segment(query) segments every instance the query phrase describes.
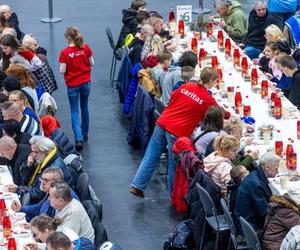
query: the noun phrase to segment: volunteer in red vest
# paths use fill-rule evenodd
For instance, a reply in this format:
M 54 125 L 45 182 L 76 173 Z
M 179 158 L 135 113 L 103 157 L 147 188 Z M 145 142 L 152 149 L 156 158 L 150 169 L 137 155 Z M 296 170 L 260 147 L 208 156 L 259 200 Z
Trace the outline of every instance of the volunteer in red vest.
M 88 140 L 89 122 L 88 100 L 91 82 L 91 69 L 94 64 L 93 54 L 90 48 L 84 41 L 79 29 L 75 27 L 69 27 L 65 32 L 65 37 L 69 45 L 61 51 L 59 59 L 60 65 L 60 72 L 64 75 L 64 79 L 67 86 L 67 90 L 69 99 L 73 132 L 75 137 L 75 146 L 77 151 L 81 151 L 83 148 L 83 140 Z M 80 99 L 81 117 L 82 121 L 80 123 L 79 106 L 79 101 Z
M 166 147 L 168 148 L 168 160 L 169 164 L 168 175 L 168 187 L 170 194 L 172 191 L 175 167 L 172 150 L 174 141 L 180 137 L 190 137 L 193 131 L 203 118 L 207 110 L 211 106 L 219 106 L 209 91 L 209 89 L 215 86 L 219 76 L 216 70 L 209 67 L 207 67 L 202 70 L 199 83 L 193 82 L 189 82 L 184 84 L 179 88 L 173 92 L 169 104 L 160 116 L 158 120 L 142 161 L 131 185 L 130 192 L 140 198 L 144 198 L 144 191 L 150 181 L 154 171 L 158 165 L 161 154 Z M 225 111 L 224 111 L 225 120 L 230 117 L 230 113 Z

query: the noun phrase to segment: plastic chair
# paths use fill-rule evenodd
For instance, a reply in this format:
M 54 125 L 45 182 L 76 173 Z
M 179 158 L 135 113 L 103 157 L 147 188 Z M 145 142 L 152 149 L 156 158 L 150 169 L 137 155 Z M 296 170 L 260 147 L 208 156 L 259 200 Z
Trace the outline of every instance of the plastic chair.
M 225 220 L 228 224 L 230 228 L 230 232 L 231 240 L 229 243 L 228 249 L 230 249 L 231 243 L 232 242 L 235 249 L 246 249 L 248 248 L 247 245 L 239 245 L 236 238 L 237 234 L 236 235 L 236 230 L 232 217 L 225 200 L 222 197 L 221 200 L 221 204 L 225 219 Z
M 115 51 L 115 44 L 113 36 L 111 31 L 109 27 L 105 27 L 107 28 L 105 29 L 108 39 L 111 49 L 112 47 L 113 54 L 111 66 L 110 71 L 110 79 L 112 87 L 114 87 L 114 83 L 116 80 L 114 79 L 115 75 L 116 65 L 117 61 L 114 53 Z
M 218 247 L 219 239 L 219 235 L 220 233 L 225 231 L 230 230 L 230 226 L 226 223 L 224 215 L 218 215 L 213 201 L 211 197 L 207 191 L 197 183 L 196 182 L 196 186 L 198 194 L 205 212 L 205 216 L 206 222 L 203 227 L 202 237 L 201 238 L 200 249 L 202 249 L 202 247 L 205 231 L 206 224 L 208 224 L 216 233 L 216 238 L 214 248 L 215 250 L 219 249 Z
M 256 233 L 250 224 L 242 217 L 240 217 L 240 223 L 243 231 L 246 238 L 248 249 L 255 250 L 260 250 L 262 249 Z

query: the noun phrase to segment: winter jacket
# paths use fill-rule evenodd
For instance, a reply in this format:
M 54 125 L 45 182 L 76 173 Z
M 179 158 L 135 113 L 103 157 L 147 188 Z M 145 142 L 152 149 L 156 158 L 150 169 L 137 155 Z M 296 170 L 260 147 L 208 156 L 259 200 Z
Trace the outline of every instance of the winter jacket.
M 280 88 L 284 93 L 285 96 L 288 97 L 290 93 L 290 91 L 292 87 L 292 78 L 290 77 L 288 77 L 283 73 L 280 79 L 279 80 L 276 78 L 275 77 L 271 79 L 271 81 L 277 83 L 276 86 L 276 88 Z
M 29 222 L 36 216 L 43 214 L 45 214 L 53 218 L 55 217 L 55 212 L 56 210 L 50 205 L 49 194 L 46 194 L 43 199 L 39 202 L 35 204 L 30 205 L 22 206 L 20 211 L 26 213 L 26 221 Z M 76 193 L 71 188 L 71 197 L 75 199 L 79 200 L 79 199 Z
M 201 186 L 209 193 L 212 198 L 218 214 L 221 210 L 220 200 L 221 196 L 220 189 L 214 182 L 204 171 L 200 169 L 196 174 L 190 185 L 189 190 L 186 197 L 186 201 L 189 211 L 189 215 L 193 222 L 193 237 L 196 244 L 199 247 L 203 230 L 203 226 L 205 222 L 205 213 L 196 188 L 196 182 Z M 209 235 L 207 234 L 204 236 L 208 237 Z
M 293 49 L 298 48 L 300 44 L 300 24 L 299 26 L 300 20 L 300 15 L 295 15 L 291 17 L 285 22 L 285 28 L 286 26 L 288 30 L 289 42 L 290 44 Z
M 132 63 L 132 65 L 134 65 L 141 62 L 141 55 L 142 49 L 144 45 L 144 41 L 136 37 L 133 41 L 131 45 L 130 43 L 131 50 L 129 54 L 129 57 Z
M 248 24 L 248 30 L 246 35 L 244 39 L 244 44 L 253 46 L 261 50 L 261 52 L 264 48 L 266 41 L 265 36 L 264 38 L 265 32 L 265 30 L 269 25 L 274 24 L 279 27 L 281 24 L 280 20 L 277 18 L 272 14 L 267 11 L 265 16 L 261 17 L 257 15 L 255 10 L 252 10 L 249 15 Z
M 82 237 L 72 242 L 74 245 L 74 246 L 73 250 L 96 250 L 96 247 L 89 239 Z
M 12 25 L 13 25 L 14 28 L 17 34 L 17 38 L 20 42 L 23 39 L 24 35 L 24 33 L 20 30 L 19 25 L 18 17 L 17 17 L 16 13 L 12 13 L 9 19 L 8 18 L 8 23 Z
M 123 16 L 122 21 L 123 25 L 116 45 L 116 49 L 120 48 L 124 45 L 127 35 L 131 33 L 135 36 L 138 24 L 136 17 L 137 13 L 137 11 L 132 9 L 124 9 L 122 12 Z
M 293 74 L 292 79 L 292 87 L 288 98 L 295 106 L 300 107 L 300 71 L 299 69 Z
M 31 135 L 30 135 L 26 133 L 22 133 L 20 132 L 19 134 L 14 137 L 15 142 L 18 144 L 23 144 L 30 145 L 29 140 L 31 139 Z
M 20 169 L 22 164 L 27 163 L 28 156 L 30 155 L 31 151 L 31 147 L 30 145 L 22 144 L 18 144 L 17 147 L 12 159 L 9 164 L 12 168 L 12 174 L 13 180 L 16 185 L 20 185 L 21 183 L 21 178 Z
M 217 151 L 216 151 L 205 158 L 204 158 L 203 162 L 204 166 L 204 170 L 220 188 L 221 189 L 221 193 L 223 197 L 226 197 L 227 192 L 226 185 L 230 180 L 231 179 L 230 174 L 230 170 L 231 170 L 233 166 L 229 158 L 224 157 L 220 156 L 217 155 Z
M 117 82 L 116 83 L 116 87 L 118 90 L 120 103 L 124 103 L 125 96 L 127 92 L 129 84 L 131 80 L 131 75 L 132 63 L 129 57 L 127 56 L 124 57 L 124 58 L 118 74 Z
M 137 89 L 138 85 L 138 81 L 139 81 L 138 77 L 138 73 L 142 68 L 142 67 L 141 63 L 138 63 L 134 65 L 131 71 L 131 78 L 129 86 L 126 94 L 123 108 L 123 112 L 126 114 L 129 114 L 131 110 L 133 104 Z
M 70 140 L 65 132 L 60 128 L 56 128 L 51 134 L 49 138 L 55 143 L 57 147 L 61 157 L 64 158 L 68 155 L 70 154 L 74 154 L 75 153 L 75 149 L 73 144 Z
M 161 99 L 164 104 L 164 105 L 168 105 L 171 95 L 173 91 L 174 86 L 177 82 L 182 80 L 181 77 L 181 67 L 177 66 L 171 66 L 165 76 L 162 86 L 162 95 Z
M 154 128 L 155 123 L 154 112 L 154 105 L 153 101 L 148 93 L 144 89 L 141 85 L 139 85 L 137 91 L 136 97 L 134 103 L 132 112 L 132 116 L 129 134 L 128 133 L 127 142 L 132 146 L 138 148 L 146 149 Z
M 268 3 L 268 9 L 270 12 L 283 13 L 291 12 L 295 12 L 297 8 L 297 0 L 269 0 Z
M 268 207 L 267 215 L 265 220 L 264 231 L 262 242 L 263 249 L 268 250 L 279 250 L 282 242 L 284 238 L 291 228 L 295 226 L 300 224 L 300 207 L 286 194 L 282 196 L 272 196 L 270 199 L 270 203 Z
M 63 161 L 60 157 L 58 152 L 56 151 L 52 157 L 46 161 L 46 158 L 42 164 L 43 168 L 34 176 L 35 169 L 39 166 L 27 166 L 27 162 L 23 163 L 20 169 L 22 180 L 21 184 L 22 185 L 17 188 L 17 193 L 18 195 L 22 195 L 24 193 L 29 193 L 30 197 L 30 204 L 37 203 L 44 197 L 45 193 L 40 190 L 40 177 L 41 177 L 44 170 L 52 166 L 59 167 L 62 171 L 64 176 L 64 180 L 68 183 L 69 183 L 72 188 L 74 188 L 74 183 L 73 183 L 69 168 L 65 165 Z M 32 184 L 29 183 L 33 180 Z
M 241 8 L 241 4 L 238 1 L 234 0 L 230 3 L 232 3 L 227 12 L 222 18 L 223 18 L 226 25 L 224 26 L 224 30 L 228 33 L 231 38 L 236 41 L 242 41 L 247 31 L 247 23 L 244 12 L 243 12 Z
M 139 84 L 142 85 L 147 92 L 155 96 L 160 97 L 161 95 L 161 93 L 160 88 L 158 84 L 154 79 L 153 72 L 152 70 L 148 68 L 149 69 L 142 69 L 138 72 Z
M 251 225 L 256 231 L 263 228 L 264 222 L 265 217 L 267 213 L 267 208 L 269 200 L 272 194 L 271 190 L 268 186 L 269 182 L 261 166 L 259 166 L 248 175 L 245 178 L 239 187 L 235 207 L 235 212 L 237 217 L 243 216 Z

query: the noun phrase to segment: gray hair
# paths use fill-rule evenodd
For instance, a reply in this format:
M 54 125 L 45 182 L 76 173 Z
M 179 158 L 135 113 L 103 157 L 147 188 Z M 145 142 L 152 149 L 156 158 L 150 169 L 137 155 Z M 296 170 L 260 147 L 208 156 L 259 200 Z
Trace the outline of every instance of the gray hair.
M 50 167 L 44 170 L 42 174 L 50 174 L 54 175 L 56 180 L 58 181 L 62 181 L 64 180 L 64 176 L 62 171 L 59 167 L 53 166 L 51 167 Z
M 52 191 L 55 198 L 62 198 L 64 201 L 69 202 L 72 200 L 71 194 L 71 190 L 69 186 L 66 182 L 62 181 L 56 181 L 51 184 Z
M 152 35 L 153 33 L 154 35 L 154 30 L 152 26 L 150 24 L 146 24 L 142 26 L 141 31 L 142 34 L 147 33 Z
M 38 41 L 36 37 L 32 34 L 25 34 L 25 35 L 22 40 L 22 45 L 25 46 L 29 46 L 30 44 L 34 44 L 34 43 L 38 44 Z
M 10 27 L 6 27 L 2 29 L 1 37 L 2 36 L 7 35 L 7 34 L 11 35 L 16 38 L 17 38 L 17 33 L 15 29 L 16 28 Z
M 260 158 L 259 162 L 261 166 L 272 165 L 279 162 L 280 161 L 280 157 L 272 152 L 268 152 L 264 154 L 263 154 Z
M 11 10 L 10 6 L 9 6 L 5 4 L 1 5 L 0 6 L 0 13 L 7 12 L 11 12 Z
M 221 8 L 227 7 L 231 5 L 232 4 L 230 0 L 216 0 L 215 3 L 215 7 L 217 7 L 217 6 Z
M 259 0 L 255 1 L 255 2 L 253 6 L 254 10 L 258 5 L 263 5 L 267 6 L 267 1 L 265 0 Z
M 44 136 L 33 136 L 29 141 L 29 142 L 31 145 L 35 144 L 40 152 L 44 152 L 45 153 L 50 151 L 55 148 L 55 143 L 50 139 Z

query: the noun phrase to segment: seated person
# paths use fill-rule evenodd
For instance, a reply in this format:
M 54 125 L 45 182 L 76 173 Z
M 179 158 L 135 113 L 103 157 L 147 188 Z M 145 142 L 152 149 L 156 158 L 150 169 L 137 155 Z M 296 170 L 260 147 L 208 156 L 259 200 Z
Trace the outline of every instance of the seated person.
M 6 164 L 10 166 L 11 168 L 13 180 L 16 185 L 20 185 L 22 177 L 21 179 L 20 169 L 22 164 L 27 161 L 28 156 L 31 154 L 31 148 L 29 145 L 23 144 L 17 144 L 14 140 L 14 139 L 8 136 L 4 136 L 0 138 L 0 155 L 8 161 Z
M 233 166 L 231 162 L 236 156 L 237 152 L 239 148 L 239 142 L 234 136 L 223 134 L 217 136 L 214 143 L 215 145 L 216 151 L 211 154 L 203 159 L 204 170 L 213 180 L 216 184 L 220 187 L 222 196 L 226 197 L 227 194 L 226 185 L 230 180 L 230 172 Z
M 94 243 L 85 238 L 79 238 L 78 234 L 75 233 L 72 229 L 64 227 L 58 230 L 58 226 L 62 223 L 60 219 L 56 218 L 57 219 L 53 219 L 46 215 L 39 215 L 31 220 L 30 224 L 32 232 L 36 235 L 36 240 L 42 243 L 29 243 L 25 245 L 30 249 L 46 249 L 46 243 L 49 237 L 51 239 L 52 235 L 56 234 L 60 234 L 64 236 L 65 241 L 70 241 L 70 244 L 74 247 L 76 247 L 71 249 L 88 249 L 92 250 L 95 249 Z M 56 243 L 59 244 L 60 240 L 56 238 Z M 62 249 L 61 247 L 57 249 Z M 63 246 L 65 247 L 65 243 Z M 48 249 L 50 249 L 48 245 Z
M 187 82 L 191 82 L 195 80 L 195 69 L 193 67 L 187 66 L 185 66 L 181 68 L 181 80 L 178 81 L 173 88 L 173 91 L 180 87 L 183 84 Z
M 257 231 L 261 230 L 263 228 L 265 217 L 267 214 L 267 209 L 269 200 L 272 194 L 271 190 L 269 186 L 269 182 L 268 178 L 274 178 L 278 172 L 280 162 L 280 158 L 272 152 L 269 152 L 261 156 L 259 166 L 255 169 L 247 176 L 245 178 L 238 189 L 238 191 L 235 206 L 235 213 L 237 217 L 241 216 L 250 223 L 254 230 Z
M 200 125 L 196 131 L 193 136 L 194 140 L 193 141 L 198 153 L 202 155 L 204 155 L 207 147 L 210 142 L 223 130 L 224 119 L 223 110 L 219 107 L 215 106 L 211 106 L 207 111 Z M 200 138 L 198 137 L 201 136 Z
M 153 74 L 153 78 L 160 87 L 161 88 L 167 71 L 171 64 L 172 59 L 172 55 L 168 50 L 164 49 L 157 54 L 158 59 L 158 63 L 152 70 Z
M 30 50 L 40 56 L 40 55 L 44 55 L 42 56 L 45 57 L 47 56 L 47 52 L 46 49 L 42 48 L 39 44 L 37 38 L 31 34 L 26 34 L 23 39 L 22 42 L 22 46 L 26 47 L 25 48 Z M 41 58 L 42 60 L 44 59 L 42 58 Z
M 300 232 L 300 225 L 296 225 L 290 230 L 283 240 L 280 247 L 280 250 L 296 250 L 300 249 L 300 236 L 299 238 Z
M 22 212 L 26 213 L 26 221 L 31 221 L 34 217 L 42 214 L 46 214 L 51 217 L 54 218 L 56 210 L 52 207 L 50 206 L 49 195 L 49 191 L 52 183 L 56 181 L 63 181 L 64 179 L 63 173 L 60 168 L 56 167 L 50 167 L 45 170 L 42 175 L 41 178 L 40 190 L 45 193 L 45 195 L 41 201 L 35 204 L 22 206 L 18 200 L 14 200 L 11 205 L 11 209 L 15 212 Z M 76 193 L 71 189 L 71 194 L 72 198 L 79 200 L 79 199 Z
M 247 31 L 246 26 L 247 28 L 247 21 L 244 13 L 239 2 L 235 0 L 216 0 L 215 3 L 215 7 L 216 11 L 224 21 L 225 22 L 225 26 L 223 28 L 229 35 L 233 40 L 238 41 L 242 41 Z
M 287 77 L 291 77 L 292 81 L 291 85 L 292 85 L 288 99 L 296 106 L 299 108 L 300 106 L 300 83 L 299 85 L 300 79 L 300 72 L 297 65 L 296 61 L 294 60 L 292 56 L 288 55 L 282 55 L 282 56 L 278 62 L 280 65 L 283 72 Z
M 140 34 L 142 27 L 146 24 L 148 24 L 150 16 L 148 12 L 146 11 L 139 11 L 136 16 L 138 24 L 137 28 L 137 32 L 135 36 L 136 37 L 138 37 Z
M 265 220 L 264 232 L 262 241 L 262 245 L 263 249 L 268 250 L 279 250 L 282 242 L 284 238 L 291 228 L 295 226 L 300 224 L 300 217 L 299 213 L 300 209 L 300 189 L 295 187 L 288 189 L 288 193 L 281 196 L 271 196 L 269 205 L 268 206 L 267 214 Z
M 300 40 L 300 34 L 299 27 L 300 15 L 294 15 L 285 21 L 284 29 L 283 32 L 285 36 L 288 39 L 290 47 L 293 49 L 299 48 Z
M 161 99 L 164 104 L 164 105 L 168 105 L 174 87 L 176 83 L 177 83 L 181 80 L 181 68 L 185 66 L 191 66 L 189 67 L 195 68 L 198 63 L 197 59 L 197 55 L 191 51 L 187 51 L 183 53 L 178 62 L 179 66 L 170 66 L 169 70 L 166 74 L 162 87 L 162 95 Z
M 132 65 L 134 65 L 140 62 L 141 62 L 141 54 L 146 38 L 151 35 L 151 37 L 154 33 L 154 31 L 151 25 L 147 24 L 145 24 L 141 29 L 141 30 L 135 38 L 130 45 L 130 50 L 129 57 L 132 63 Z
M 21 166 L 21 175 L 22 181 L 21 186 L 18 187 L 13 185 L 9 185 L 9 192 L 17 192 L 17 194 L 21 195 L 24 193 L 29 193 L 30 197 L 30 203 L 33 204 L 37 203 L 44 197 L 45 193 L 40 190 L 40 178 L 44 171 L 48 168 L 52 166 L 59 167 L 62 171 L 66 182 L 70 183 L 71 187 L 74 187 L 74 183 L 72 181 L 72 177 L 69 169 L 64 163 L 60 156 L 57 148 L 52 140 L 43 136 L 33 136 L 30 140 L 31 147 L 32 153 L 28 157 L 27 162 Z
M 55 217 L 62 219 L 62 223 L 59 227 L 59 229 L 65 227 L 70 228 L 81 237 L 87 238 L 93 242 L 95 237 L 93 227 L 89 217 L 88 216 L 85 209 L 79 201 L 75 199 L 72 199 L 71 194 L 70 187 L 64 182 L 56 182 L 51 185 L 50 192 L 50 202 L 51 206 L 57 210 Z
M 141 60 L 142 64 L 145 69 L 149 67 L 151 68 L 155 67 L 158 63 L 158 56 L 157 58 L 158 53 L 164 49 L 164 45 L 162 40 L 160 36 L 155 34 L 151 36 L 147 36 L 144 45 L 142 49 L 141 56 Z
M 12 119 L 11 119 L 3 121 L 2 127 L 3 133 L 3 134 L 13 138 L 17 144 L 25 144 L 30 145 L 29 141 L 31 137 L 32 136 L 26 133 L 22 133 L 20 130 L 19 124 L 16 120 Z

